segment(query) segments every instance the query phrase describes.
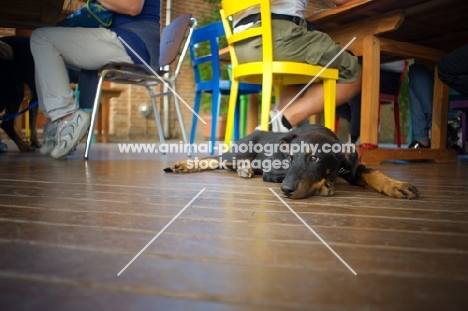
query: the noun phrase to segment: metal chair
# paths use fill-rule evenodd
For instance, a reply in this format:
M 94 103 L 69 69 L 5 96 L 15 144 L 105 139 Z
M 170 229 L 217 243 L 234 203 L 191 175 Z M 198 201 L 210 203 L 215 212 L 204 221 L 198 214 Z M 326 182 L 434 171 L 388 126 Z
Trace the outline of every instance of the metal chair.
M 211 138 L 211 145 L 210 154 L 214 154 L 214 148 L 218 124 L 217 120 L 220 112 L 221 97 L 224 95 L 230 95 L 232 82 L 229 80 L 222 80 L 220 72 L 219 39 L 225 36 L 223 25 L 221 21 L 195 29 L 190 42 L 190 51 L 191 61 L 195 79 L 195 98 L 194 111 L 198 114 L 200 107 L 202 94 L 211 94 L 211 109 L 212 115 Z M 238 89 L 237 102 L 239 103 L 241 95 L 257 94 L 261 92 L 262 88 L 261 84 L 239 83 Z M 192 124 L 190 139 L 190 146 L 194 143 L 198 118 L 194 113 Z M 235 122 L 234 129 L 235 135 L 235 139 L 239 139 L 239 122 Z M 203 66 L 210 69 L 206 71 L 207 75 L 202 74 Z M 238 117 L 235 121 L 239 121 Z
M 324 114 L 325 126 L 333 130 L 335 119 L 336 93 L 336 82 L 338 78 L 338 70 L 300 62 L 278 61 L 273 60 L 272 28 L 271 17 L 270 0 L 235 1 L 229 0 L 224 0 L 220 3 L 222 8 L 220 12 L 230 52 L 232 65 L 232 80 L 231 95 L 229 105 L 225 139 L 226 144 L 231 143 L 239 82 L 242 80 L 254 83 L 262 83 L 261 124 L 261 130 L 268 131 L 269 114 L 271 107 L 272 89 L 275 89 L 277 99 L 283 86 L 294 84 L 307 84 L 316 76 L 316 82 L 324 84 Z M 255 37 L 262 37 L 263 61 L 239 64 L 237 58 L 234 47 L 237 43 Z M 260 6 L 261 24 L 257 27 L 253 27 L 233 33 L 230 19 L 235 14 L 256 5 Z
M 175 82 L 181 71 L 181 67 L 188 48 L 191 36 L 197 24 L 196 19 L 189 13 L 178 17 L 165 27 L 161 33 L 159 62 L 160 68 L 158 72 L 153 71 L 148 68 L 138 65 L 122 63 L 112 63 L 105 66 L 100 70 L 100 78 L 98 84 L 91 117 L 90 128 L 85 149 L 84 158 L 88 160 L 90 147 L 92 142 L 92 136 L 100 104 L 100 100 L 103 82 L 107 81 L 124 84 L 140 85 L 146 87 L 150 96 L 161 143 L 165 143 L 164 135 L 161 124 L 160 115 L 156 105 L 155 98 L 165 96 L 174 95 L 174 102 L 184 142 L 187 143 L 187 139 L 185 129 L 177 95 L 175 91 Z M 169 91 L 159 93 L 155 93 L 153 87 L 162 84 L 168 85 Z M 164 76 L 167 72 L 165 68 L 177 60 L 177 64 L 173 74 L 169 76 Z

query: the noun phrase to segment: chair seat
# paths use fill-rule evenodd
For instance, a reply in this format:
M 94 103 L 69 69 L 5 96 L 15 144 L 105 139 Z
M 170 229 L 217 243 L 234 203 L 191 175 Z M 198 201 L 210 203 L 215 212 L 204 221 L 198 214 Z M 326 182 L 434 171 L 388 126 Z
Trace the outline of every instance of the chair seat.
M 105 78 L 107 81 L 124 84 L 135 84 L 146 85 L 148 82 L 154 85 L 161 83 L 160 79 L 152 72 L 138 64 L 120 63 L 111 63 L 106 65 L 99 70 L 102 72 L 106 72 Z M 167 72 L 159 70 L 156 74 L 162 76 Z
M 311 65 L 306 63 L 279 61 L 273 61 L 271 68 L 273 75 L 281 75 L 282 84 L 299 84 L 308 83 L 312 78 L 317 76 L 320 74 L 316 81 L 321 81 L 325 79 L 331 79 L 338 80 L 338 70 L 330 68 L 325 69 L 321 66 Z M 248 81 L 252 83 L 260 83 L 265 70 L 263 62 L 254 62 L 246 64 L 240 64 L 233 69 L 233 77 L 247 77 Z M 302 80 L 301 77 L 305 77 Z

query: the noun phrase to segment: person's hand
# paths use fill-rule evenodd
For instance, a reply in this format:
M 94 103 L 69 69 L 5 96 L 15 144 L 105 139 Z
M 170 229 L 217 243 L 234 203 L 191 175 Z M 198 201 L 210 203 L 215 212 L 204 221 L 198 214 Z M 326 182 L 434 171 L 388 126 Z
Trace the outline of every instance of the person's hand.
M 0 58 L 2 58 L 6 60 L 12 60 L 13 58 L 13 51 L 10 45 L 1 41 L 0 42 Z

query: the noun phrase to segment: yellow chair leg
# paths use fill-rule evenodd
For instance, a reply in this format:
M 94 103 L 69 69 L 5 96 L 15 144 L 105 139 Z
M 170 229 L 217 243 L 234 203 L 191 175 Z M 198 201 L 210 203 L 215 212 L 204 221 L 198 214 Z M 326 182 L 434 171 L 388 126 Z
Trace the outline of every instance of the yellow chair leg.
M 226 146 L 230 146 L 233 137 L 234 127 L 235 121 L 234 123 L 236 106 L 237 102 L 238 90 L 239 81 L 235 79 L 232 80 L 229 102 L 227 118 L 225 137 L 225 141 L 224 141 Z
M 334 80 L 328 79 L 323 81 L 324 95 L 324 126 L 328 128 L 333 131 L 335 127 L 335 120 L 336 98 L 336 81 Z
M 269 129 L 270 114 L 271 106 L 271 102 L 273 82 L 273 77 L 271 72 L 269 73 L 265 72 L 263 75 L 263 79 L 262 84 L 263 84 L 262 91 L 261 115 L 261 131 L 268 131 Z

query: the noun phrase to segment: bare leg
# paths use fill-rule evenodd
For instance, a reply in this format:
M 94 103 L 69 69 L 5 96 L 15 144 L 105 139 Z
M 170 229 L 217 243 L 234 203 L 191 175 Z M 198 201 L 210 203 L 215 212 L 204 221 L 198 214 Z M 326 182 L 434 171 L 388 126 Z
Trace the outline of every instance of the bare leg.
M 317 84 L 313 84 L 299 97 L 284 110 L 283 114 L 293 127 L 313 114 L 322 112 L 324 108 L 323 105 L 323 85 L 319 83 Z M 359 92 L 361 88 L 361 76 L 358 76 L 355 82 L 349 83 L 341 83 L 336 85 L 337 92 L 336 97 L 336 104 L 337 106 L 347 102 L 351 98 Z M 298 85 L 291 85 L 283 89 L 277 109 L 281 110 L 301 91 L 304 86 Z

